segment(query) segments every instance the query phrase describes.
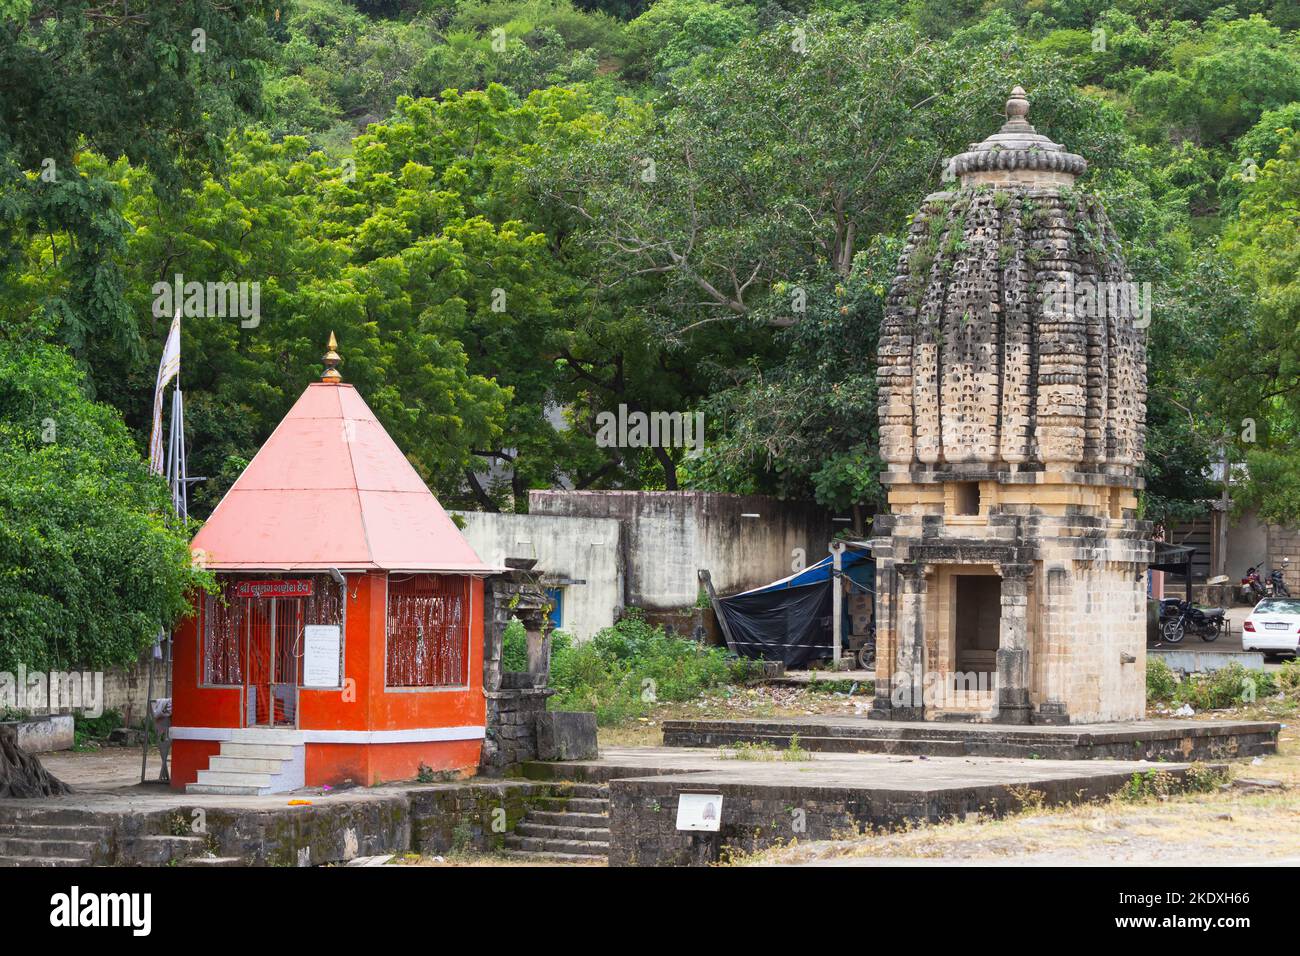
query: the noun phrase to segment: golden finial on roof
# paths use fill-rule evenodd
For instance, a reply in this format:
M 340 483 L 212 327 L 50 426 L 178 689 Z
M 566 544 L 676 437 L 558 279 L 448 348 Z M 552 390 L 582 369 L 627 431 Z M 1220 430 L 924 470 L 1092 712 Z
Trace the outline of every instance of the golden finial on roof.
M 341 382 L 341 375 L 336 368 L 342 360 L 337 353 L 337 342 L 333 331 L 331 331 L 328 344 L 328 350 L 323 357 L 323 362 L 326 368 L 321 378 L 322 382 L 334 384 Z

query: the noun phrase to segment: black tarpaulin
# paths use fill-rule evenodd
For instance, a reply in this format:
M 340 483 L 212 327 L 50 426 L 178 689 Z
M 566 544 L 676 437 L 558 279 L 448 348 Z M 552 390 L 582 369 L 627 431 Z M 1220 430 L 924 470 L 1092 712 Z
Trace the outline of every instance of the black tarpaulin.
M 750 592 L 719 600 L 738 653 L 750 658 L 782 661 L 790 668 L 805 666 L 809 661 L 830 658 L 832 654 L 832 593 L 828 580 L 808 585 Z
M 802 667 L 815 660 L 832 658 L 833 586 L 837 586 L 833 558 L 828 556 L 817 563 L 777 581 L 718 601 L 737 652 L 750 658 L 783 661 L 789 669 Z M 852 586 L 870 592 L 874 584 L 874 563 L 868 549 L 851 546 L 841 556 L 842 575 Z

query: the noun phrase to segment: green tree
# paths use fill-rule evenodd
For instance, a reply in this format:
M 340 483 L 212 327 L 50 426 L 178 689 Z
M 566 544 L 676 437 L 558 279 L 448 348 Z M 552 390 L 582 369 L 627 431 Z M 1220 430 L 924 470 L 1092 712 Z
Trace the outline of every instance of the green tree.
M 207 584 L 207 575 L 190 567 L 187 528 L 168 527 L 164 519 L 170 506 L 165 484 L 149 472 L 115 409 L 86 399 L 83 376 L 61 348 L 31 340 L 0 339 L 0 635 L 0 670 L 14 672 L 19 664 L 31 669 L 103 668 L 130 663 L 156 638 L 160 628 L 169 628 L 188 611 L 190 590 Z
M 1278 523 L 1300 520 L 1300 446 L 1295 439 L 1300 430 L 1300 217 L 1297 213 L 1297 198 L 1300 194 L 1300 131 L 1290 131 L 1278 146 L 1276 156 L 1263 165 L 1255 182 L 1244 183 L 1238 218 L 1226 228 L 1222 247 L 1252 285 L 1255 295 L 1253 314 L 1226 337 L 1223 359 L 1216 365 L 1223 399 L 1249 468 L 1249 479 L 1238 497 L 1243 505 L 1258 507 L 1262 518 Z
M 174 200 L 186 178 L 194 179 L 203 165 L 219 160 L 223 138 L 241 116 L 258 108 L 262 64 L 269 52 L 264 23 L 273 13 L 264 0 L 186 0 L 163 4 L 137 2 L 98 4 L 80 0 L 22 0 L 5 5 L 0 16 L 0 213 L 0 242 L 13 251 L 0 266 L 0 282 L 11 283 L 23 272 L 53 273 L 41 298 L 17 297 L 22 308 L 8 318 L 60 340 L 85 362 L 102 345 L 128 351 L 139 346 L 135 319 L 126 306 L 124 280 L 119 266 L 124 226 L 112 187 L 81 172 L 78 159 L 85 150 L 113 158 L 124 156 L 151 169 L 159 195 Z

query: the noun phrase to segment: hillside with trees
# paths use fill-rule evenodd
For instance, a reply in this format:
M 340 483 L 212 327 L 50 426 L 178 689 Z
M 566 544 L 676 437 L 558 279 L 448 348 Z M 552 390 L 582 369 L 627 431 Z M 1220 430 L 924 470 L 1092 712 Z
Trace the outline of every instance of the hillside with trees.
M 131 660 L 203 577 L 184 560 L 187 529 L 166 526 L 163 482 L 143 473 L 158 359 L 171 316 L 156 308 L 154 285 L 174 278 L 261 284 L 258 320 L 185 319 L 183 365 L 195 517 L 205 517 L 314 374 L 330 331 L 337 333 L 345 372 L 447 507 L 524 511 L 529 488 L 694 488 L 814 499 L 866 522 L 879 507 L 874 350 L 887 287 L 913 210 L 939 183 L 946 158 L 995 129 L 1012 85 L 1028 89 L 1037 128 L 1091 162 L 1081 186 L 1099 195 L 1121 235 L 1135 280 L 1153 284 L 1146 519 L 1166 523 L 1197 512 L 1222 442 L 1251 469 L 1242 497 L 1274 521 L 1300 517 L 1300 7 L 1287 0 L 780 0 L 322 0 L 96 4 L 85 0 L 0 0 L 0 223 L 8 253 L 0 264 L 0 567 L 0 626 L 26 637 L 7 651 L 47 662 Z M 618 408 L 706 413 L 704 450 L 607 448 L 597 443 L 597 414 Z M 72 532 L 91 527 L 133 563 L 111 568 Z M 116 595 L 113 620 L 95 617 L 101 587 Z M 55 629 L 85 637 L 44 652 Z M 41 440 L 44 420 L 59 421 L 58 440 Z

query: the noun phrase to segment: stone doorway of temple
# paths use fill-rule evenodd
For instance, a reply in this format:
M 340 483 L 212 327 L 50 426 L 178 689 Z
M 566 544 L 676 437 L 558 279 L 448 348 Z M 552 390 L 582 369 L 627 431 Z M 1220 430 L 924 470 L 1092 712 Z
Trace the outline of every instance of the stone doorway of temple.
M 980 675 L 979 685 L 992 688 L 997 667 L 997 651 L 1000 643 L 1001 617 L 1001 579 L 995 575 L 978 575 L 960 574 L 955 576 L 954 600 L 954 661 L 957 681 L 961 682 L 963 676 Z

